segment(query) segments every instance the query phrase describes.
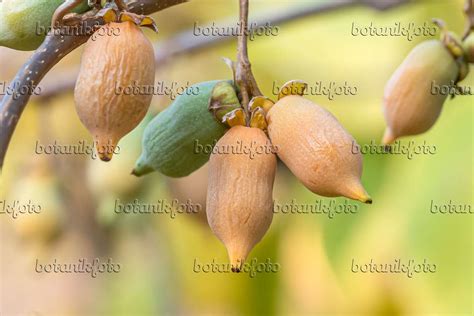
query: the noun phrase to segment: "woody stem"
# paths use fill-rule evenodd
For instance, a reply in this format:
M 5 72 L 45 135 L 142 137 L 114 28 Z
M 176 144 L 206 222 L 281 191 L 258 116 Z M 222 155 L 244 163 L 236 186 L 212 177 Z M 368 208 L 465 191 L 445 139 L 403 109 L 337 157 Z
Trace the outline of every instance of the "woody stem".
M 82 0 L 69 0 L 67 1 L 66 1 L 57 8 L 54 13 L 52 19 L 51 27 L 53 28 L 57 26 L 62 23 L 62 20 L 66 14 L 70 13 L 71 11 L 72 10 L 80 4 L 81 4 Z
M 116 4 L 118 9 L 121 11 L 127 11 L 127 6 L 124 2 L 123 0 L 115 0 L 115 4 Z
M 240 8 L 240 33 L 238 37 L 238 45 L 237 62 L 235 74 L 236 83 L 240 89 L 242 106 L 246 116 L 246 123 L 249 124 L 250 116 L 248 105 L 252 97 L 262 95 L 261 91 L 259 89 L 251 69 L 251 64 L 249 60 L 248 53 L 247 39 L 248 31 L 248 22 L 249 0 L 239 0 Z

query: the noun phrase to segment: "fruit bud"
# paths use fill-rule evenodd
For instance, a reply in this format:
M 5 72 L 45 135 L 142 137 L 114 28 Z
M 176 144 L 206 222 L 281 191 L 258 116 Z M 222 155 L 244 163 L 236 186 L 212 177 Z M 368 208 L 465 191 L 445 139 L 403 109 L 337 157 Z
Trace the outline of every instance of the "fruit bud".
M 225 245 L 231 262 L 233 271 L 240 271 L 242 265 L 251 250 L 262 238 L 270 226 L 273 215 L 273 203 L 272 192 L 276 169 L 276 157 L 273 151 L 266 150 L 260 151 L 254 155 L 249 154 L 245 149 L 253 145 L 253 148 L 263 147 L 269 149 L 273 148 L 265 133 L 260 129 L 241 126 L 235 126 L 230 129 L 219 141 L 216 145 L 217 151 L 211 155 L 209 167 L 209 180 L 207 196 L 207 214 L 208 222 L 213 232 Z
M 91 37 L 86 44 L 82 58 L 81 67 L 74 94 L 77 112 L 82 122 L 94 137 L 101 160 L 107 161 L 111 160 L 114 149 L 120 139 L 136 127 L 146 114 L 153 97 L 152 93 L 144 93 L 150 89 L 134 89 L 127 94 L 128 87 L 144 87 L 148 88 L 154 86 L 155 65 L 153 47 L 137 25 L 131 22 L 111 23 L 101 27 L 107 29 L 101 36 Z
M 358 146 L 352 136 L 345 130 L 331 113 L 307 99 L 297 95 L 291 95 L 281 98 L 270 110 L 267 116 L 269 136 L 273 144 L 277 149 L 277 153 L 279 157 L 299 180 L 312 192 L 326 197 L 343 196 L 366 203 L 371 203 L 372 201 L 360 182 L 362 171 L 362 159 L 361 154 L 352 150 L 353 146 Z
M 437 87 L 452 86 L 459 76 L 459 67 L 449 50 L 440 41 L 432 40 L 421 43 L 414 48 L 392 76 L 385 88 L 384 101 L 384 111 L 387 127 L 383 140 L 384 145 L 392 143 L 399 137 L 403 136 L 420 134 L 427 131 L 433 126 L 440 114 L 444 102 L 448 95 L 439 91 L 432 91 Z

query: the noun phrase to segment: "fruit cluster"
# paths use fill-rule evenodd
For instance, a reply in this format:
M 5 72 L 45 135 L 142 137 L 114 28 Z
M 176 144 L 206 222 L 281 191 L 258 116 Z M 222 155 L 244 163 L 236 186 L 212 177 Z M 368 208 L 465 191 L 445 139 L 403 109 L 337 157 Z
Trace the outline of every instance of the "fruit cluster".
M 181 177 L 189 175 L 209 160 L 208 190 L 206 206 L 208 222 L 215 235 L 225 244 L 233 268 L 238 271 L 252 249 L 262 238 L 270 226 L 273 215 L 273 189 L 278 157 L 283 161 L 298 179 L 312 192 L 329 197 L 342 196 L 368 203 L 373 202 L 361 184 L 362 162 L 361 154 L 350 150 L 357 143 L 330 112 L 303 97 L 307 85 L 299 81 L 290 81 L 281 88 L 277 104 L 262 96 L 253 97 L 246 110 L 239 99 L 239 89 L 230 81 L 213 81 L 196 84 L 201 92 L 197 95 L 182 95 L 170 106 L 151 121 L 144 132 L 142 153 L 132 174 L 140 176 L 156 170 L 170 177 Z M 196 151 L 195 144 L 215 145 L 213 152 Z M 249 154 L 244 148 L 272 148 Z
M 208 223 L 214 233 L 226 246 L 233 269 L 239 271 L 252 248 L 263 238 L 271 223 L 274 211 L 273 187 L 278 157 L 311 192 L 327 197 L 341 196 L 367 203 L 373 202 L 361 183 L 362 169 L 362 156 L 360 151 L 354 152 L 353 148 L 358 146 L 355 140 L 329 111 L 304 97 L 308 85 L 301 81 L 291 81 L 280 87 L 277 103 L 261 95 L 256 95 L 247 103 L 238 80 L 215 80 L 196 84 L 191 89 L 200 93 L 182 94 L 165 110 L 148 123 L 143 135 L 142 152 L 132 173 L 140 176 L 156 171 L 173 178 L 185 177 L 209 162 L 206 208 Z M 155 26 L 151 18 L 113 10 L 104 9 L 103 18 L 106 22 L 86 44 L 74 93 L 77 112 L 82 122 L 92 135 L 101 160 L 109 161 L 119 140 L 137 127 L 146 115 L 152 99 L 151 93 L 117 93 L 117 87 L 154 87 L 155 61 L 153 46 L 140 29 L 140 26 Z M 468 62 L 474 62 L 474 34 L 462 41 L 454 34 L 443 29 L 441 40 L 426 41 L 415 47 L 387 84 L 385 91 L 384 109 L 387 126 L 383 142 L 389 145 L 402 136 L 420 134 L 431 128 L 439 116 L 447 95 L 433 92 L 432 85 L 444 86 L 464 80 L 468 72 Z M 36 49 L 45 37 L 36 34 L 32 21 L 38 21 L 43 25 L 50 24 L 53 14 L 63 1 L 28 1 L 4 0 L 0 5 L 0 45 L 22 50 Z M 79 11 L 89 9 L 85 0 Z M 196 145 L 213 150 L 197 150 Z M 260 150 L 248 154 L 253 147 Z

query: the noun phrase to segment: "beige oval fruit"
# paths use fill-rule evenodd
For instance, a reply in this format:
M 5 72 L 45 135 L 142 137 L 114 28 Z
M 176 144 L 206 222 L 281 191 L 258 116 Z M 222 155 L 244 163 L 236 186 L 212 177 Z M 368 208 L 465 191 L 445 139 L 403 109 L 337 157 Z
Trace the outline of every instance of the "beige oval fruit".
M 152 100 L 152 93 L 148 93 L 154 84 L 155 67 L 153 47 L 138 26 L 131 22 L 107 24 L 92 37 L 87 42 L 82 58 L 81 68 L 76 85 L 75 94 L 76 110 L 82 122 L 91 133 L 95 141 L 100 158 L 105 161 L 109 161 L 112 157 L 114 149 L 120 139 L 136 127 L 144 117 Z
M 387 126 L 383 140 L 383 144 L 391 144 L 399 137 L 424 133 L 432 127 L 441 113 L 443 104 L 447 97 L 446 88 L 453 85 L 459 73 L 459 67 L 447 48 L 439 40 L 430 40 L 417 45 L 410 53 L 389 80 L 385 88 L 383 108 Z
M 272 192 L 276 169 L 276 157 L 272 145 L 263 131 L 259 129 L 241 126 L 235 126 L 230 129 L 217 143 L 210 158 L 209 167 L 209 179 L 207 197 L 207 214 L 208 222 L 213 232 L 225 245 L 231 262 L 233 271 L 240 271 L 243 263 L 252 249 L 262 238 L 270 226 L 273 215 L 273 203 Z M 256 150 L 253 156 L 247 149 L 251 146 L 255 148 L 263 148 L 267 150 Z
M 299 180 L 310 190 L 315 193 L 326 197 L 342 196 L 368 203 L 373 202 L 360 182 L 362 171 L 362 157 L 359 151 L 355 150 L 358 145 L 352 136 L 348 133 L 331 113 L 307 99 L 296 95 L 290 95 L 279 100 L 270 110 L 267 115 L 269 136 L 276 149 L 279 157 Z

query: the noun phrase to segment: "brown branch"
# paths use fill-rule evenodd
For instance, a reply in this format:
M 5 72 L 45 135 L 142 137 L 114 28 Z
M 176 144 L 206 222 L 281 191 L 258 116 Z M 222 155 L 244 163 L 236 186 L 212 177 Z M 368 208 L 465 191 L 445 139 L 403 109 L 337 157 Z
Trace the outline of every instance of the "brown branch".
M 52 17 L 51 22 L 51 28 L 52 28 L 56 27 L 58 22 L 61 22 L 65 15 L 70 12 L 82 2 L 82 0 L 76 0 L 72 1 L 70 0 L 66 0 L 57 8 Z
M 4 96 L 0 104 L 0 173 L 2 168 L 7 149 L 15 128 L 22 113 L 31 95 L 35 88 L 50 69 L 60 61 L 63 57 L 87 41 L 89 36 L 77 36 L 54 34 L 50 33 L 42 44 L 33 55 L 20 70 L 10 85 L 13 90 L 13 94 Z M 130 12 L 141 14 L 149 14 L 188 1 L 186 0 L 133 0 L 128 2 L 128 8 Z M 86 25 L 103 24 L 102 18 L 96 18 L 83 21 Z

